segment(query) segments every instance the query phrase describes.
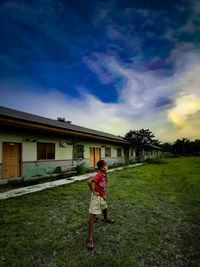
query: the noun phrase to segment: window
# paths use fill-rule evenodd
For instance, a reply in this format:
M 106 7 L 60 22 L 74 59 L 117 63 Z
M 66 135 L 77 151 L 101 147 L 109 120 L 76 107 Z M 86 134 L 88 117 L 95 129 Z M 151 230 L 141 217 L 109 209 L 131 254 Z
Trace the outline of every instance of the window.
M 121 148 L 117 148 L 117 157 L 121 157 L 122 156 L 122 152 Z
M 111 157 L 111 148 L 107 147 L 105 149 L 105 157 Z
M 37 145 L 37 160 L 44 160 L 51 159 L 55 159 L 55 144 L 53 143 L 42 143 L 38 142 Z
M 73 159 L 77 159 L 84 158 L 84 146 L 80 144 L 78 145 L 74 145 L 73 148 Z

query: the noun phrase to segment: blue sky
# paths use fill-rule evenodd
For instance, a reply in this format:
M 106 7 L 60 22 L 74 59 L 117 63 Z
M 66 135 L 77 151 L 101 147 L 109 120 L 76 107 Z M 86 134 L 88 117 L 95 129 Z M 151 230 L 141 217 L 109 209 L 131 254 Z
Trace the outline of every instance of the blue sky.
M 0 105 L 52 118 L 62 116 L 76 124 L 116 134 L 123 135 L 130 130 L 145 128 L 152 130 L 161 141 L 173 141 L 177 138 L 187 137 L 191 139 L 200 138 L 200 4 L 199 0 L 185 1 L 136 1 L 132 0 L 98 1 L 47 0 L 33 1 L 12 1 L 1 1 L 0 6 L 1 39 L 0 46 L 0 88 L 1 94 Z

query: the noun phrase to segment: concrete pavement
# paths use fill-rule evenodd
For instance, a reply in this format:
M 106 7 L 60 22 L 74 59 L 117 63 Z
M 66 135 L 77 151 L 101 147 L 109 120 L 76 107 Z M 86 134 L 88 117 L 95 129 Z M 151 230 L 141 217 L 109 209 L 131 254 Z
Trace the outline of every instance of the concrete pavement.
M 7 199 L 13 197 L 21 196 L 22 195 L 37 192 L 42 190 L 59 186 L 75 182 L 75 181 L 79 181 L 87 179 L 92 177 L 98 172 L 93 172 L 95 173 L 90 173 L 82 175 L 70 177 L 62 179 L 57 180 L 55 181 L 38 184 L 11 190 L 6 192 L 0 193 L 0 200 Z M 108 172 L 113 172 L 117 170 L 121 170 L 125 168 L 135 167 L 146 164 L 147 163 L 139 163 L 131 165 L 115 168 L 108 170 Z

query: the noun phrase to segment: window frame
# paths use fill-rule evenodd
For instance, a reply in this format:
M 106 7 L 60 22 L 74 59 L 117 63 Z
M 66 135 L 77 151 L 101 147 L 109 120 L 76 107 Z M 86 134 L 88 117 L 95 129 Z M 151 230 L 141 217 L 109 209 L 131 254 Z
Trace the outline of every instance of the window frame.
M 105 147 L 105 153 L 105 157 L 111 157 L 111 147 Z M 109 151 L 109 155 L 106 154 L 107 151 L 106 150 L 109 149 L 110 153 Z
M 117 148 L 117 157 L 122 157 L 122 149 L 121 148 Z M 119 154 L 119 152 L 120 152 L 120 153 Z
M 38 162 L 40 160 L 55 160 L 55 151 L 56 153 L 55 147 L 55 143 L 43 142 L 37 142 L 37 158 Z M 45 153 L 46 157 L 44 158 L 40 157 L 39 152 L 39 145 L 41 144 L 45 146 L 46 146 L 45 149 Z M 51 145 L 54 151 L 52 154 L 52 152 L 49 153 L 48 150 L 48 145 Z M 52 157 L 48 157 L 48 153 L 50 154 L 51 153 L 52 155 L 53 153 L 53 158 Z
M 75 160 L 84 159 L 84 145 L 80 144 L 75 144 L 77 145 L 73 145 L 72 156 L 74 161 Z M 77 147 L 82 147 L 82 151 L 75 151 L 75 148 L 79 148 Z M 80 155 L 79 157 L 80 153 L 82 153 L 81 157 Z M 76 152 L 76 156 L 75 154 Z

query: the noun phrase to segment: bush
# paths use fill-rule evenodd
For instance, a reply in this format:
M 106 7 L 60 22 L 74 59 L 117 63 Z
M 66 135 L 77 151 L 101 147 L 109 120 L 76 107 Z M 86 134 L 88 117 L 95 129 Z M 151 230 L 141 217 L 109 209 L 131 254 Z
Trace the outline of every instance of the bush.
M 136 162 L 134 163 L 141 163 L 145 162 L 145 160 L 143 156 L 137 156 L 136 158 Z
M 177 157 L 175 155 L 169 152 L 164 152 L 161 154 L 161 158 L 172 158 Z
M 131 165 L 136 163 L 137 162 L 133 159 L 131 159 L 127 160 L 124 164 L 125 165 Z
M 160 157 L 156 157 L 154 158 L 149 158 L 145 160 L 147 163 L 152 164 L 164 164 L 167 162 L 165 161 Z
M 84 164 L 85 163 L 80 163 L 82 164 L 78 164 L 76 167 L 77 174 L 85 174 L 87 170 L 87 169 Z
M 125 163 L 114 163 L 111 165 L 110 163 L 108 166 L 109 170 L 110 169 L 121 167 L 125 165 Z
M 179 154 L 174 154 L 174 157 L 177 158 L 181 157 L 181 155 Z
M 123 167 L 134 164 L 137 162 L 133 159 L 131 159 L 127 160 L 127 161 L 122 163 L 122 162 L 110 164 L 108 165 L 109 169 L 121 167 Z

